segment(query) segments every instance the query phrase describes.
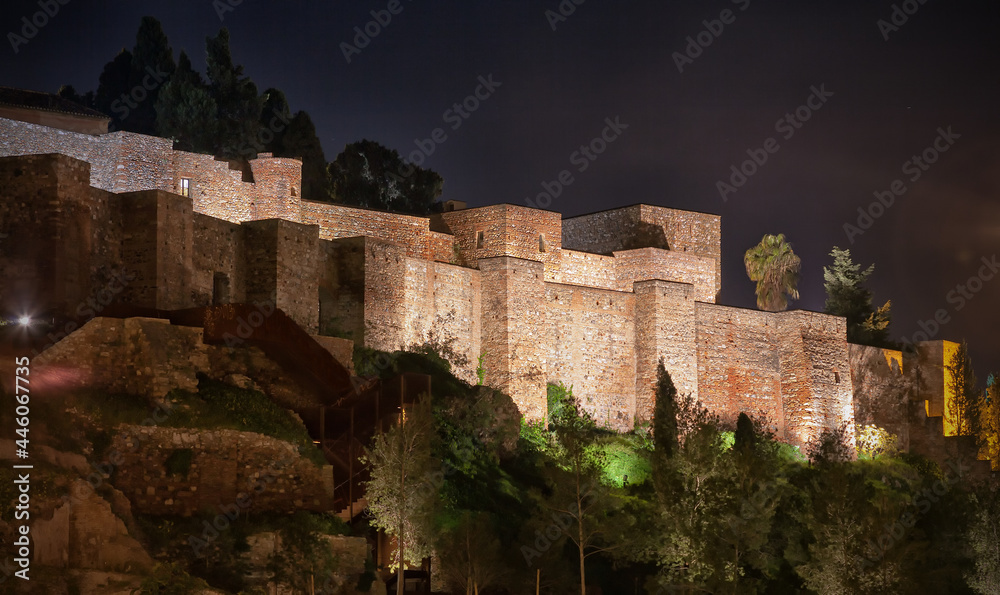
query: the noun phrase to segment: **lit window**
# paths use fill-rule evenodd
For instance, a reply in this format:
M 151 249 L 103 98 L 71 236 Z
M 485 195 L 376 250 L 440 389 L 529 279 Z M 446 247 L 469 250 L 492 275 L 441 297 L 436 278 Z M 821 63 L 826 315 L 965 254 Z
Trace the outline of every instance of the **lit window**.
M 478 231 L 476 238 L 476 249 L 480 249 L 484 248 L 484 231 Z
M 180 196 L 191 197 L 190 190 L 190 186 L 191 180 L 187 178 L 182 178 L 180 181 Z
M 539 237 L 539 252 L 545 253 L 547 250 L 544 234 L 540 234 Z

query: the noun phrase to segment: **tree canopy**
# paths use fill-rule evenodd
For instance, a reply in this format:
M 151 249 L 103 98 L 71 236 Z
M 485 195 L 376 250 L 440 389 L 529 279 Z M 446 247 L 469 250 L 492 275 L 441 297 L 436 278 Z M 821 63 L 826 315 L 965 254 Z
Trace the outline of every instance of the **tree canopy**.
M 443 179 L 436 172 L 404 162 L 397 151 L 370 140 L 363 140 L 347 145 L 329 166 L 333 201 L 342 204 L 420 215 L 441 211 L 441 205 L 437 200 L 443 190 Z
M 835 246 L 830 253 L 834 263 L 829 267 L 824 267 L 824 285 L 827 295 L 825 309 L 827 313 L 847 318 L 847 337 L 849 342 L 860 344 L 879 346 L 890 346 L 889 337 L 889 325 L 891 321 L 891 300 L 887 302 L 877 310 L 873 309 L 871 292 L 865 285 L 875 268 L 874 264 L 863 270 L 860 265 L 853 262 L 849 249 L 843 250 Z
M 765 235 L 759 244 L 747 251 L 744 256 L 744 262 L 749 279 L 757 283 L 756 288 L 757 306 L 762 310 L 775 312 L 788 309 L 788 299 L 799 299 L 797 287 L 801 263 L 799 257 L 795 255 L 790 244 L 786 242 L 783 234 L 777 235 Z

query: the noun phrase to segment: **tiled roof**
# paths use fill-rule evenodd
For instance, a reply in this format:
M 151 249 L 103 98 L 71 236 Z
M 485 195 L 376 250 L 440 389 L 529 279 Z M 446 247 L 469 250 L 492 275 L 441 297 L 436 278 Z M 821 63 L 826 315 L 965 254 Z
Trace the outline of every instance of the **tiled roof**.
M 0 86 L 0 105 L 4 105 L 66 113 L 85 117 L 105 119 L 110 119 L 108 116 L 96 110 L 86 107 L 54 94 L 12 88 Z

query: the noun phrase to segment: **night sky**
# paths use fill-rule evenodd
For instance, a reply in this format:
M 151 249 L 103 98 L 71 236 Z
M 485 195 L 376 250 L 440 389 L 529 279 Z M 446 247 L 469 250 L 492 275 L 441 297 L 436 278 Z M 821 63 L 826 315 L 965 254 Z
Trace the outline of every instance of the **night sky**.
M 723 304 L 754 307 L 753 285 L 743 271 L 742 254 L 766 233 L 785 233 L 803 262 L 798 309 L 823 310 L 822 270 L 832 246 L 849 247 L 857 262 L 877 264 L 871 284 L 877 305 L 892 298 L 894 338 L 912 338 L 926 319 L 948 320 L 931 338 L 969 341 L 980 378 L 1000 367 L 1000 275 L 983 266 L 1000 256 L 1000 154 L 995 149 L 1000 134 L 999 3 L 956 0 L 889 2 L 726 0 L 693 2 L 578 0 L 458 2 L 400 0 L 391 21 L 347 61 L 343 49 L 390 1 L 336 2 L 183 1 L 167 2 L 71 0 L 15 54 L 9 41 L 0 49 L 0 85 L 53 92 L 66 83 L 82 92 L 96 88 L 101 68 L 123 47 L 131 48 L 142 15 L 159 18 L 176 52 L 184 48 L 204 72 L 204 40 L 224 26 L 231 30 L 233 55 L 259 87 L 283 89 L 293 109 L 311 113 L 329 161 L 348 143 L 367 137 L 409 155 L 439 127 L 446 137 L 422 163 L 445 177 L 444 199 L 466 200 L 470 206 L 535 201 L 543 186 L 569 169 L 574 179 L 548 207 L 569 216 L 642 202 L 723 216 Z M 627 126 L 585 170 L 574 152 L 603 133 L 608 117 Z M 39 9 L 38 1 L 6 0 L 0 11 L 0 27 L 6 37 Z M 768 160 L 723 200 L 718 184 L 752 156 Z M 477 90 L 480 77 L 500 83 L 465 119 L 446 113 Z M 869 206 L 898 179 L 897 192 L 887 208 Z M 877 217 L 859 225 L 859 206 Z M 816 88 L 826 96 L 801 110 Z M 851 238 L 844 224 L 859 226 Z

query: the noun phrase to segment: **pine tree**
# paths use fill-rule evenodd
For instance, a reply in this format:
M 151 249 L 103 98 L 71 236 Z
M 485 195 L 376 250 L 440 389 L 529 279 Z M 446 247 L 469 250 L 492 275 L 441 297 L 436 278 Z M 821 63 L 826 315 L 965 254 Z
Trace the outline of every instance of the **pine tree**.
M 133 49 L 129 82 L 130 91 L 135 105 L 124 122 L 124 130 L 155 136 L 157 130 L 156 113 L 155 107 L 163 85 L 167 84 L 176 67 L 174 62 L 173 51 L 159 21 L 153 17 L 147 16 L 142 19 L 136 38 L 136 43 Z
M 212 153 L 216 142 L 217 115 L 217 107 L 200 74 L 193 70 L 189 57 L 182 51 L 179 56 L 178 65 L 171 79 L 162 90 L 156 103 L 157 125 L 157 135 L 175 139 L 175 149 L 195 152 Z
M 256 146 L 260 141 L 260 121 L 262 105 L 256 86 L 250 78 L 244 76 L 243 66 L 234 65 L 230 47 L 230 37 L 228 29 L 222 28 L 216 37 L 207 39 L 206 64 L 210 90 L 217 106 L 218 133 L 215 144 L 215 155 L 231 158 L 246 158 L 247 148 Z
M 852 260 L 850 250 L 844 250 L 834 247 L 830 254 L 834 261 L 832 267 L 824 267 L 824 285 L 827 295 L 825 311 L 830 314 L 847 318 L 847 339 L 853 343 L 880 346 L 888 346 L 888 328 L 891 321 L 891 300 L 876 310 L 873 309 L 871 292 L 865 285 L 875 268 L 874 264 L 864 270 Z

